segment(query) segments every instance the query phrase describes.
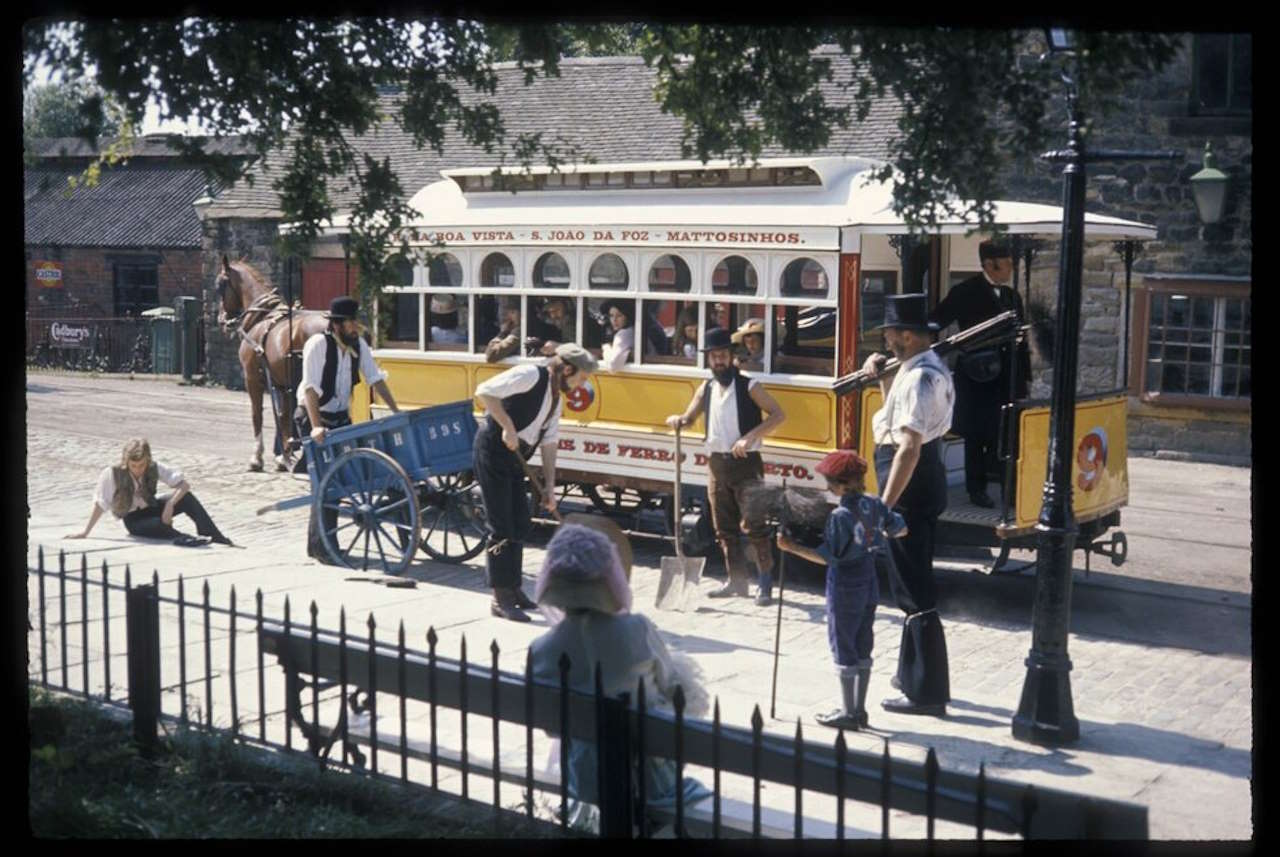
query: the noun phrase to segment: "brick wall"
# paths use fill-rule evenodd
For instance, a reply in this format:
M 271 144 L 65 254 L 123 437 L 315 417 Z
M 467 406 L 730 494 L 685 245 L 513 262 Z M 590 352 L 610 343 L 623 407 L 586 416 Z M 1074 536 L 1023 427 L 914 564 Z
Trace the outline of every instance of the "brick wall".
M 1119 109 L 1097 123 L 1090 137 L 1093 147 L 1174 150 L 1184 153 L 1181 161 L 1089 165 L 1086 211 L 1152 223 L 1158 227 L 1158 240 L 1147 242 L 1135 260 L 1133 282 L 1138 286 L 1144 273 L 1250 276 L 1252 259 L 1251 206 L 1252 168 L 1251 117 L 1198 117 L 1190 113 L 1191 37 L 1186 39 L 1176 59 L 1160 74 L 1131 84 Z M 1084 392 L 1123 386 L 1124 272 L 1122 256 L 1107 242 L 1091 242 L 1085 247 L 1080 342 L 1079 388 Z M 1210 408 L 1170 408 L 1146 404 L 1130 399 L 1129 448 L 1137 454 L 1178 453 L 1242 459 L 1251 454 L 1249 412 L 1223 413 Z M 1223 223 L 1201 225 L 1188 179 L 1201 169 L 1205 141 L 1211 141 L 1219 169 L 1231 176 Z M 1062 204 L 1061 170 L 1039 164 L 1028 171 L 1011 171 L 1006 194 L 1012 199 Z M 1059 256 L 1056 239 L 1039 254 L 1032 269 L 1031 297 L 1055 314 Z M 1051 370 L 1045 361 L 1034 357 L 1032 395 L 1048 396 Z
M 158 258 L 158 301 L 161 306 L 171 306 L 177 296 L 200 296 L 204 258 L 199 248 L 140 250 L 129 248 L 74 247 L 30 245 L 26 247 L 25 295 L 27 312 L 34 317 L 107 318 L 115 315 L 112 259 L 129 256 Z M 63 270 L 62 287 L 57 289 L 38 286 L 35 277 L 35 264 L 43 261 L 61 262 Z

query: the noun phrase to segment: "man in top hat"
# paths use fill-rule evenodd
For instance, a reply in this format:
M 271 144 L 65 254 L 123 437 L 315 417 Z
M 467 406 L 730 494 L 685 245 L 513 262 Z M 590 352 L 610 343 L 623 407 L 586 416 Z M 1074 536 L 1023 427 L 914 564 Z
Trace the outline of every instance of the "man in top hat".
M 541 450 L 543 473 L 542 499 L 548 512 L 555 513 L 555 465 L 561 409 L 560 396 L 582 385 L 597 368 L 595 357 L 574 342 L 559 345 L 545 365 L 520 364 L 479 384 L 474 392 L 488 415 L 476 433 L 473 450 L 473 469 L 482 493 L 490 539 L 486 555 L 487 580 L 494 593 L 491 609 L 492 615 L 522 622 L 530 621 L 523 611 L 535 605 L 521 590 L 522 546 L 533 526 L 525 486 L 525 464 L 535 451 Z
M 431 325 L 430 330 L 430 342 L 434 344 L 465 344 L 467 340 L 466 332 L 458 328 L 458 312 L 456 298 L 450 294 L 438 294 L 432 296 L 430 302 Z
M 764 320 L 759 318 L 748 318 L 732 335 L 731 340 L 734 344 L 742 347 L 743 353 L 738 359 L 739 366 L 744 369 L 759 371 L 763 369 L 764 347 Z
M 1014 350 L 1009 343 L 959 354 L 955 371 L 956 404 L 952 430 L 965 438 L 965 483 L 971 502 L 985 508 L 993 508 L 994 502 L 987 492 L 988 473 L 998 469 L 996 457 L 1000 411 L 1012 393 L 1017 398 L 1026 397 L 1030 372 L 1030 355 L 1025 340 L 1016 349 L 1018 388 L 1010 390 L 1010 377 L 1013 370 Z M 1011 285 L 1013 262 L 1009 245 L 1002 241 L 985 240 L 978 246 L 982 272 L 955 285 L 935 309 L 930 319 L 942 329 L 955 322 L 961 331 L 1006 311 L 1015 310 L 1020 325 L 1024 317 L 1022 301 Z
M 361 378 L 394 412 L 400 410 L 385 381 L 387 375 L 375 364 L 370 348 L 360 335 L 360 327 L 357 317 L 359 305 L 353 297 L 342 296 L 332 299 L 328 313 L 329 330 L 309 337 L 303 349 L 302 381 L 297 389 L 298 407 L 294 414 L 300 437 L 308 436 L 317 443 L 325 443 L 327 430 L 349 425 L 351 421 L 349 411 L 352 391 Z M 324 562 L 328 561 L 313 515 L 309 528 L 308 554 Z M 336 525 L 336 513 L 325 512 L 325 526 L 329 529 Z M 305 458 L 299 457 L 299 465 L 305 466 Z
M 873 353 L 862 369 L 878 379 L 885 402 L 872 419 L 877 477 L 883 503 L 904 517 L 908 535 L 890 541 L 889 583 L 899 607 L 906 613 L 897 675 L 892 682 L 905 696 L 886 700 L 881 705 L 890 712 L 943 716 L 949 697 L 948 663 L 943 629 L 938 615 L 932 567 L 936 522 L 947 503 L 946 473 L 940 444 L 951 423 L 955 397 L 950 371 L 929 348 L 938 326 L 927 319 L 927 296 L 920 294 L 887 296 L 884 329 L 885 341 L 901 363 L 891 379 L 880 374 L 887 357 Z
M 697 389 L 684 413 L 665 418 L 671 428 L 687 426 L 701 413 L 704 417 L 709 474 L 707 491 L 717 540 L 724 554 L 729 579 L 724 587 L 709 594 L 715 598 L 748 595 L 748 576 L 738 534 L 747 535 L 759 573 L 756 603 L 762 606 L 771 603 L 773 559 L 772 546 L 762 515 L 749 511 L 759 504 L 747 504 L 744 497 L 763 482 L 764 469 L 760 449 L 762 439 L 785 421 L 785 412 L 757 380 L 742 374 L 733 361 L 733 345 L 729 331 L 717 327 L 707 331 L 703 350 L 713 377 Z

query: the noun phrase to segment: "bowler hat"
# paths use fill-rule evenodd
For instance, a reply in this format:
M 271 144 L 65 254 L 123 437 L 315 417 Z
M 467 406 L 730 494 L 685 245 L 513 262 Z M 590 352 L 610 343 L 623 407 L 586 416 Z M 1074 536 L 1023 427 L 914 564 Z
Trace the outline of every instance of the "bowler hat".
M 884 321 L 878 328 L 889 328 L 936 332 L 940 325 L 928 320 L 928 295 L 914 293 L 907 294 L 886 296 Z
M 701 351 L 706 352 L 718 349 L 727 349 L 732 348 L 733 343 L 729 332 L 723 328 L 715 327 L 710 329 L 706 332 L 704 346 Z
M 358 314 L 359 304 L 357 300 L 348 296 L 340 296 L 333 299 L 331 302 L 327 317 L 333 320 L 355 320 Z

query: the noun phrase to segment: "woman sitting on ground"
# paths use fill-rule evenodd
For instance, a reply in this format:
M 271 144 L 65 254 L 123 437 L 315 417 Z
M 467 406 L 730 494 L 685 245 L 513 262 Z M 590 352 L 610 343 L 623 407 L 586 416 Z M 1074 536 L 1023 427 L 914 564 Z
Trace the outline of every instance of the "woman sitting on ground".
M 695 716 L 705 708 L 705 695 L 694 679 L 694 669 L 686 659 L 677 664 L 649 618 L 630 613 L 631 592 L 618 551 L 606 535 L 583 525 L 564 523 L 549 542 L 534 597 L 554 626 L 530 645 L 530 658 L 535 682 L 560 686 L 559 659 L 566 653 L 570 663 L 568 683 L 576 692 L 595 693 L 595 663 L 600 662 L 603 694 L 613 696 L 626 691 L 634 700 L 639 680 L 644 679 L 647 704 L 667 708 L 677 685 L 696 698 L 686 705 L 686 714 Z M 580 829 L 599 830 L 599 808 L 585 802 L 597 799 L 597 753 L 594 745 L 577 740 L 571 742 L 568 773 L 569 823 Z M 677 784 L 673 760 L 646 758 L 646 793 L 649 810 L 672 811 L 675 804 Z M 711 795 L 697 779 L 685 777 L 683 784 L 685 806 Z
M 195 523 L 199 535 L 220 544 L 232 545 L 231 541 L 220 531 L 193 493 L 181 472 L 167 467 L 152 459 L 148 440 L 134 437 L 124 445 L 120 466 L 107 466 L 100 474 L 90 519 L 82 532 L 68 535 L 71 539 L 86 538 L 105 511 L 122 520 L 129 534 L 146 538 L 168 539 L 182 545 L 203 544 L 204 540 L 196 539 L 173 528 L 171 524 L 175 514 L 185 514 Z M 162 497 L 155 496 L 159 481 L 174 489 L 173 494 Z

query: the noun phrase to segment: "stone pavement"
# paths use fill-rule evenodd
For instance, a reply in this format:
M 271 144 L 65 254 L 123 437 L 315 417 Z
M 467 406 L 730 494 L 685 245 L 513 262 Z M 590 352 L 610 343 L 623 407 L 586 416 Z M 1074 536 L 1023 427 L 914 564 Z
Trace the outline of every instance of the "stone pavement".
M 939 582 L 951 664 L 952 701 L 946 718 L 915 718 L 884 713 L 878 702 L 891 694 L 902 616 L 884 593 L 875 624 L 877 644 L 869 704 L 873 731 L 846 736 L 852 746 L 877 752 L 886 736 L 895 757 L 922 758 L 932 746 L 944 768 L 975 772 L 983 761 L 990 776 L 1146 804 L 1153 839 L 1246 839 L 1252 836 L 1252 668 L 1248 470 L 1223 466 L 1131 459 L 1133 502 L 1124 514 L 1132 562 L 1119 569 L 1097 562 L 1087 579 L 1079 553 L 1073 602 L 1072 690 L 1082 738 L 1061 750 L 1038 747 L 1014 740 L 1009 729 L 1025 673 L 1033 579 L 1028 574 L 993 577 L 961 569 L 974 563 L 961 559 L 940 560 Z M 379 638 L 391 642 L 403 622 L 410 647 L 425 649 L 425 630 L 435 627 L 441 654 L 455 657 L 464 634 L 474 663 L 489 664 L 489 642 L 498 641 L 502 669 L 522 673 L 527 645 L 547 628 L 542 617 L 525 626 L 491 618 L 480 562 L 455 567 L 420 559 L 409 568 L 417 589 L 392 589 L 345 580 L 359 573 L 318 564 L 304 556 L 305 509 L 255 516 L 259 506 L 305 492 L 308 484 L 287 474 L 242 472 L 243 395 L 211 390 L 190 393 L 205 416 L 236 413 L 236 451 L 182 450 L 152 441 L 159 458 L 183 470 L 216 522 L 246 550 L 212 546 L 188 549 L 133 540 L 110 517 L 99 522 L 93 537 L 79 542 L 63 539 L 87 521 L 95 475 L 119 455 L 119 437 L 147 429 L 141 424 L 98 435 L 98 426 L 42 424 L 39 397 L 28 393 L 30 431 L 27 440 L 29 501 L 28 554 L 32 566 L 42 545 L 50 568 L 63 548 L 77 572 L 83 550 L 95 579 L 105 559 L 117 581 L 128 563 L 136 580 L 158 571 L 166 595 L 181 574 L 191 601 L 207 583 L 212 604 L 225 605 L 234 585 L 240 610 L 251 611 L 254 590 L 261 589 L 267 615 L 279 615 L 287 594 L 297 623 L 314 599 L 321 627 L 336 628 L 341 606 L 353 633 L 365 634 L 367 617 L 376 616 Z M 791 738 L 799 718 L 809 741 L 833 738 L 811 719 L 839 699 L 826 641 L 820 576 L 793 571 L 784 599 L 777 720 L 768 718 L 776 608 L 758 608 L 748 599 L 701 601 L 693 613 L 656 612 L 652 607 L 662 543 L 636 539 L 635 604 L 656 621 L 670 647 L 691 657 L 709 694 L 718 697 L 724 722 L 747 726 L 754 706 L 760 705 L 768 731 Z M 1128 572 L 1144 552 L 1161 556 L 1159 571 L 1134 578 Z M 894 835 L 922 835 L 919 819 L 894 817 Z M 1189 562 L 1209 569 L 1190 583 L 1168 570 Z M 543 555 L 540 547 L 527 550 L 526 592 Z M 203 680 L 203 666 L 189 655 L 190 682 Z M 790 792 L 765 798 L 783 810 L 790 806 Z M 113 645 L 113 676 L 125 675 Z M 78 658 L 74 655 L 72 686 L 78 686 Z M 246 670 L 252 658 L 247 650 L 237 663 Z M 46 592 L 46 606 L 56 610 L 55 593 Z M 939 836 L 969 834 L 939 827 Z M 37 594 L 29 577 L 33 614 Z

